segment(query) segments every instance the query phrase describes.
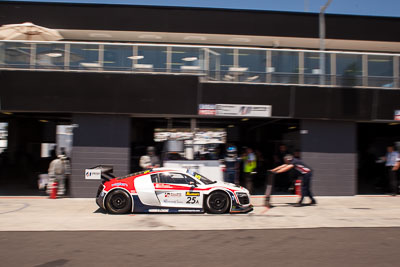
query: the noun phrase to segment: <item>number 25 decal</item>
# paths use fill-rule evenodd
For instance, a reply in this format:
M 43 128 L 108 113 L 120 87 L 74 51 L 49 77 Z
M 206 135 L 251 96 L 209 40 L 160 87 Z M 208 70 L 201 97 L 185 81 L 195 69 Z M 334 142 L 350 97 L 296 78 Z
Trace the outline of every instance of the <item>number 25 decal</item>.
M 190 204 L 198 204 L 199 202 L 197 198 L 198 197 L 187 197 L 187 202 L 185 203 Z

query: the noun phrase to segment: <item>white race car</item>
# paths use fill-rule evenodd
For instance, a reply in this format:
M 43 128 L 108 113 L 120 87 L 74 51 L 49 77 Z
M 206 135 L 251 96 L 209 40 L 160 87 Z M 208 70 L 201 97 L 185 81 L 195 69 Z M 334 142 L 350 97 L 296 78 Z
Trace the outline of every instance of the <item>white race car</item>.
M 213 181 L 193 171 L 184 169 L 157 168 L 127 175 L 122 177 L 114 177 L 109 173 L 113 170 L 102 168 L 102 175 L 103 180 L 97 193 L 96 202 L 99 206 L 110 213 L 119 214 L 131 212 L 145 213 L 150 212 L 177 213 L 186 212 L 206 212 L 218 214 L 229 213 L 249 212 L 253 210 L 253 206 L 250 203 L 250 195 L 248 190 L 242 187 L 232 184 Z

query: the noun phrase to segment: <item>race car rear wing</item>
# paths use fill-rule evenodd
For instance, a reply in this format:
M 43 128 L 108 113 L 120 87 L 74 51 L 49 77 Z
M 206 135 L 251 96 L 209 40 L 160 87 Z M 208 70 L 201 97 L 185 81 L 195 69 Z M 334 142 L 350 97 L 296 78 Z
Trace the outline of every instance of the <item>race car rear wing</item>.
M 113 172 L 113 166 L 109 165 L 99 165 L 85 170 L 85 178 L 88 179 L 100 179 L 108 181 L 116 177 L 112 174 Z

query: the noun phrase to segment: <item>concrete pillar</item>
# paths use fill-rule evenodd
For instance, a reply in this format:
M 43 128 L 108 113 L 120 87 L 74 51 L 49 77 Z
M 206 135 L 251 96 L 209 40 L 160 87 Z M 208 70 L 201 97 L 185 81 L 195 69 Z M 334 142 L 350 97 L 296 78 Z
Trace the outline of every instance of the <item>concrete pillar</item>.
M 94 167 L 98 165 L 113 165 L 115 176 L 121 176 L 129 173 L 130 167 L 130 120 L 129 116 L 113 115 L 78 115 L 73 115 L 73 123 L 77 126 L 74 130 L 73 146 L 71 159 L 72 165 L 72 173 L 70 183 L 70 193 L 71 197 L 95 197 L 97 189 L 100 184 L 100 180 L 85 180 L 84 171 L 87 168 Z
M 356 123 L 352 122 L 311 120 L 301 120 L 301 140 L 302 160 L 313 169 L 313 175 L 312 188 L 315 195 L 324 196 L 350 196 L 356 194 L 357 174 Z

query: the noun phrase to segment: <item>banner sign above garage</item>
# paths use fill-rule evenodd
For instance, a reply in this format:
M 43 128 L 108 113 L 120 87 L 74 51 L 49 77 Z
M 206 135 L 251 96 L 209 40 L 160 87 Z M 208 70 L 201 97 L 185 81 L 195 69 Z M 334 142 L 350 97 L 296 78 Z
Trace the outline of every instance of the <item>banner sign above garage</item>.
M 199 115 L 211 115 L 222 116 L 243 117 L 271 117 L 272 109 L 272 105 L 249 105 L 227 104 L 200 104 L 198 112 Z
M 394 120 L 399 121 L 400 121 L 400 110 L 395 110 L 394 119 Z
M 210 116 L 216 115 L 216 105 L 214 104 L 199 104 L 198 114 L 201 115 L 212 115 Z

